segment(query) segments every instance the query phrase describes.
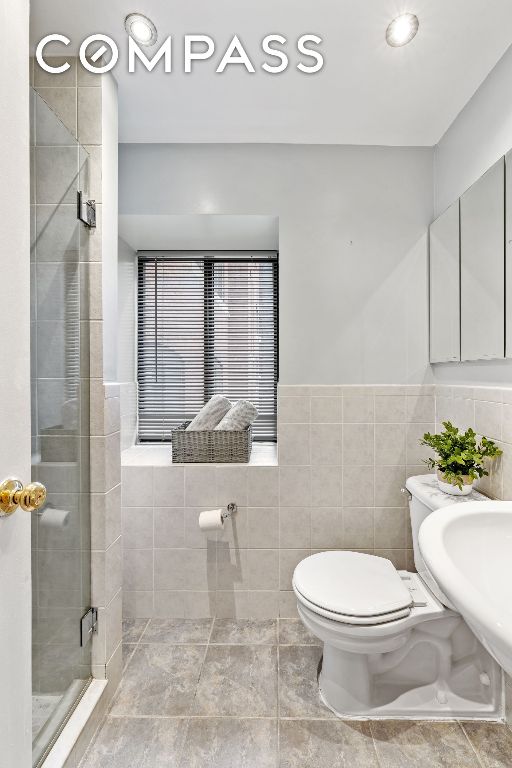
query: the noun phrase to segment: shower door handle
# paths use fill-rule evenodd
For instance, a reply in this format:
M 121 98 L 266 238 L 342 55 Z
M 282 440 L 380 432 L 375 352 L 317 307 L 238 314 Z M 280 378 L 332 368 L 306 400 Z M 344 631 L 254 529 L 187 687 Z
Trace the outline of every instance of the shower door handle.
M 38 510 L 43 506 L 46 500 L 47 492 L 45 486 L 37 482 L 32 482 L 24 487 L 20 480 L 13 478 L 9 478 L 0 483 L 0 517 L 10 516 L 19 507 L 26 511 L 31 512 Z

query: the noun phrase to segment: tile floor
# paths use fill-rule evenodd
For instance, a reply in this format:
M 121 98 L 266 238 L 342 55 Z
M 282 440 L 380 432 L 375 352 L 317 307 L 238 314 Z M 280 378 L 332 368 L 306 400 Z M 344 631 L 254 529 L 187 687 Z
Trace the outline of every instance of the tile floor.
M 486 723 L 375 721 L 371 722 L 339 721 L 321 703 L 318 696 L 316 674 L 322 651 L 298 620 L 131 620 L 123 622 L 124 675 L 112 706 L 79 768 L 503 768 L 512 766 L 512 732 L 506 726 Z

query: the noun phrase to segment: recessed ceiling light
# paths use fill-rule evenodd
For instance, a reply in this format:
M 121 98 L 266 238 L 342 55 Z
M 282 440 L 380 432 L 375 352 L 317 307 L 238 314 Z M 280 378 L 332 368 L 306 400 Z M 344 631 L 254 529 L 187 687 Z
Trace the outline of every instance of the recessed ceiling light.
M 405 13 L 392 20 L 387 29 L 386 34 L 386 40 L 389 45 L 393 47 L 400 47 L 410 43 L 417 33 L 419 25 L 419 21 L 417 16 L 411 13 Z
M 125 20 L 125 28 L 128 34 L 138 43 L 145 46 L 152 46 L 157 40 L 157 29 L 153 22 L 147 17 L 139 13 L 130 13 Z

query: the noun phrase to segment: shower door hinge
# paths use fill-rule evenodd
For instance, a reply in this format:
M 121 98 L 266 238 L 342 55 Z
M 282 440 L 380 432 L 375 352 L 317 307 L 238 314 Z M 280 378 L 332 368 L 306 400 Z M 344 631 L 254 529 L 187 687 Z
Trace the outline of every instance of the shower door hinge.
M 82 618 L 80 622 L 80 646 L 83 647 L 89 642 L 93 634 L 97 632 L 98 616 L 98 612 L 97 608 L 91 607 Z
M 77 194 L 77 216 L 80 221 L 90 228 L 96 228 L 96 205 L 95 200 L 87 200 L 83 199 L 83 194 L 80 190 Z

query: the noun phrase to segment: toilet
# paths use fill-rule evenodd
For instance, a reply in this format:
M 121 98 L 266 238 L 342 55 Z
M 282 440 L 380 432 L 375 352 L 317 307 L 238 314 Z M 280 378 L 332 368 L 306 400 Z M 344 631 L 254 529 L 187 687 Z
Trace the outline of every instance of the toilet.
M 387 558 L 350 551 L 328 551 L 314 554 L 300 562 L 294 571 L 293 582 L 299 616 L 307 629 L 323 642 L 323 655 L 319 677 L 320 694 L 325 705 L 341 718 L 375 718 L 449 719 L 453 718 L 498 719 L 502 717 L 502 672 L 443 594 L 426 567 L 418 547 L 418 536 L 421 523 L 433 511 L 452 504 L 486 499 L 476 491 L 465 497 L 448 496 L 439 490 L 435 476 L 426 475 L 409 478 L 406 485 L 409 501 L 416 573 L 397 570 Z

